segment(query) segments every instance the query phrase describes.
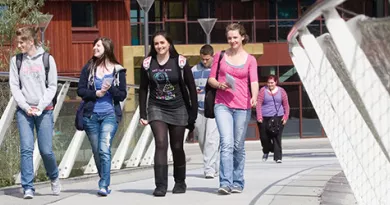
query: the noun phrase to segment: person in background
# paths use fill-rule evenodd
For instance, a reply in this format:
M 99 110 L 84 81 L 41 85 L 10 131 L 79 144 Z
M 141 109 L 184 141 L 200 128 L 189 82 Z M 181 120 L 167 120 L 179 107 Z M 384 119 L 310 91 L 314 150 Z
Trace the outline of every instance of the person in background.
M 150 125 L 154 136 L 155 144 L 154 166 L 155 188 L 153 195 L 158 197 L 162 197 L 166 195 L 168 184 L 168 166 L 167 162 L 168 136 L 169 131 L 170 144 L 172 150 L 174 165 L 174 175 L 175 184 L 172 193 L 176 194 L 181 193 L 185 193 L 187 186 L 185 182 L 186 174 L 186 164 L 185 153 L 183 147 L 184 136 L 186 125 L 192 132 L 197 116 L 198 109 L 196 88 L 191 69 L 185 58 L 177 53 L 172 40 L 165 31 L 158 31 L 153 35 L 152 40 L 151 50 L 148 56 L 144 59 L 141 70 L 140 88 L 139 92 L 140 122 L 143 125 Z M 148 104 L 146 104 L 148 98 Z
M 92 147 L 93 155 L 100 179 L 98 185 L 99 186 L 98 195 L 103 196 L 107 196 L 111 191 L 109 187 L 110 183 L 111 157 L 111 148 L 112 142 L 117 130 L 118 124 L 121 120 L 122 116 L 122 111 L 120 106 L 120 102 L 125 100 L 127 96 L 126 71 L 115 58 L 114 51 L 114 46 L 112 40 L 104 37 L 100 37 L 95 40 L 93 44 L 93 56 L 83 68 L 81 72 L 77 92 L 84 102 L 84 111 L 83 118 L 84 128 Z
M 52 149 L 53 132 L 54 126 L 53 111 L 54 107 L 53 100 L 55 97 L 57 89 L 57 70 L 54 58 L 46 53 L 38 42 L 36 34 L 39 28 L 26 27 L 17 30 L 16 34 L 17 38 L 17 46 L 21 53 L 13 57 L 10 62 L 10 78 L 9 82 L 11 92 L 17 104 L 16 119 L 20 137 L 21 167 L 21 183 L 24 193 L 24 199 L 31 199 L 34 197 L 35 189 L 33 184 L 34 176 L 33 158 L 34 144 L 34 127 L 36 130 L 39 151 L 43 161 L 47 176 L 51 181 L 51 188 L 54 195 L 59 195 L 61 188 L 56 160 L 55 156 Z M 49 71 L 46 75 L 45 60 L 44 55 L 48 55 L 48 60 Z
M 208 45 L 203 45 L 200 50 L 200 54 L 201 62 L 194 66 L 193 66 L 192 70 L 197 88 L 198 98 L 198 104 L 199 108 L 197 120 L 195 126 L 195 135 L 197 135 L 200 148 L 203 154 L 204 170 L 204 174 L 206 179 L 211 179 L 218 175 L 219 169 L 219 136 L 218 129 L 216 125 L 215 119 L 209 119 L 204 116 L 204 108 L 205 88 L 211 69 L 210 69 L 213 61 L 213 57 L 214 53 L 212 46 Z
M 220 55 L 223 55 L 221 61 L 214 60 L 208 82 L 213 88 L 217 89 L 214 108 L 216 121 L 220 136 L 220 175 L 219 173 L 220 185 L 218 191 L 220 194 L 241 193 L 245 185 L 244 175 L 245 155 L 245 141 L 247 129 L 251 115 L 251 108 L 256 106 L 258 92 L 259 88 L 258 84 L 257 67 L 257 62 L 255 57 L 246 52 L 243 47 L 249 41 L 249 37 L 246 33 L 245 28 L 240 24 L 234 23 L 226 26 L 226 35 L 230 48 L 224 53 L 219 51 L 214 57 L 214 59 L 219 59 Z M 217 68 L 220 62 L 220 69 L 218 75 L 218 80 L 216 80 Z
M 288 120 L 290 109 L 288 101 L 288 97 L 286 92 L 281 86 L 277 86 L 278 80 L 275 75 L 270 75 L 267 80 L 267 85 L 261 88 L 259 94 L 258 99 L 258 103 L 256 108 L 258 127 L 260 134 L 261 143 L 263 148 L 263 161 L 267 161 L 269 152 L 274 152 L 274 161 L 277 163 L 282 163 L 282 146 L 281 139 L 283 131 L 284 126 Z M 276 115 L 276 120 L 281 121 L 281 125 L 278 133 L 273 133 L 269 131 L 267 125 L 269 120 Z

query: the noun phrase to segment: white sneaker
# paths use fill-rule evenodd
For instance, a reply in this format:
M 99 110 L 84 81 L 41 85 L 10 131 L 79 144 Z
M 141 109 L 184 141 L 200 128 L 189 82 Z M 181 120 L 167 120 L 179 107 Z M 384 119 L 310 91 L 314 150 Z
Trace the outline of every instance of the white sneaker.
M 33 199 L 34 195 L 34 191 L 32 189 L 28 189 L 24 191 L 24 197 L 22 198 L 27 199 Z
M 206 175 L 205 173 L 205 178 L 208 179 L 212 179 L 216 176 L 214 174 L 208 173 Z
M 61 191 L 61 185 L 58 177 L 57 179 L 52 180 L 51 183 L 51 189 L 53 194 L 55 195 L 59 195 Z
M 101 196 L 105 196 L 104 197 L 108 195 L 108 191 L 104 188 L 100 188 L 100 189 L 97 194 Z

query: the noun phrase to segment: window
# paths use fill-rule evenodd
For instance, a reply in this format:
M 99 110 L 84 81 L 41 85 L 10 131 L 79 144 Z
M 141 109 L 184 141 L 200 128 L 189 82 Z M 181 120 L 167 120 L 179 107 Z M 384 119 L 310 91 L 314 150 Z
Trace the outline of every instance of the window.
M 73 1 L 71 10 L 72 14 L 72 27 L 96 27 L 94 3 L 82 2 L 74 2 Z
M 91 2 L 72 2 L 71 10 L 72 20 L 72 39 L 73 43 L 90 43 L 94 41 L 99 35 L 99 31 L 97 27 L 95 3 Z
M 279 0 L 277 1 L 278 11 L 278 18 L 281 19 L 296 19 L 298 16 L 297 4 L 297 0 Z

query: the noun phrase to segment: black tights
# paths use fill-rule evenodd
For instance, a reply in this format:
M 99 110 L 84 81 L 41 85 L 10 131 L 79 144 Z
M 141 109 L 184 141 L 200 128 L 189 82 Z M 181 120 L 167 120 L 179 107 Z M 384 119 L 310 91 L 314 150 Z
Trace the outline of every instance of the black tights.
M 150 124 L 152 131 L 154 135 L 156 150 L 155 148 L 154 165 L 167 165 L 168 138 L 168 130 L 169 132 L 170 140 L 170 144 L 173 156 L 174 164 L 176 166 L 181 166 L 185 164 L 185 155 L 183 147 L 183 143 L 185 130 L 185 126 L 181 126 L 171 125 L 166 123 L 162 121 L 152 121 Z

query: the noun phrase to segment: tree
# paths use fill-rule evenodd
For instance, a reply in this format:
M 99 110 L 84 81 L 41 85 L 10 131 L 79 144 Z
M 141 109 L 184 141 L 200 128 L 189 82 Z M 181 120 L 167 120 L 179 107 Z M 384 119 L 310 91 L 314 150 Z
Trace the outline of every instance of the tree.
M 44 4 L 44 0 L 0 0 L 0 71 L 8 71 L 10 57 L 16 53 L 13 43 L 15 37 L 15 33 L 18 28 L 25 26 L 37 25 L 44 14 L 40 10 Z

